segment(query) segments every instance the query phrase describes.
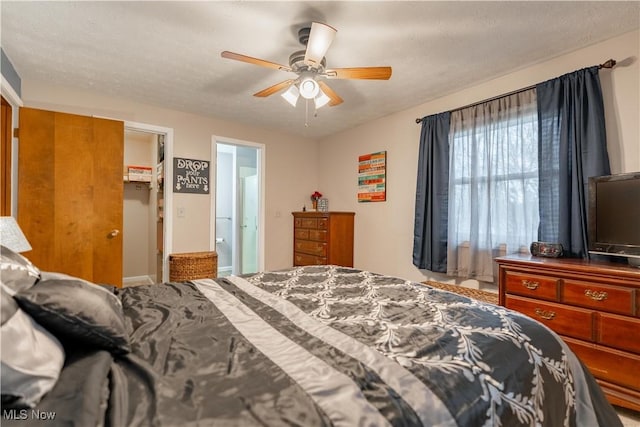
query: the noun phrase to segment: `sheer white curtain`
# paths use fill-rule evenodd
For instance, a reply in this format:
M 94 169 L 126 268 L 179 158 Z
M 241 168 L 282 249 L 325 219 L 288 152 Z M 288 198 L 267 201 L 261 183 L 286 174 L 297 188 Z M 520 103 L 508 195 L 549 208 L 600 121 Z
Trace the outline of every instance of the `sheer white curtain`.
M 500 253 L 514 253 L 528 248 L 532 241 L 537 241 L 539 219 L 538 200 L 538 132 L 536 97 L 535 88 L 474 106 L 452 112 L 449 137 L 450 149 L 447 266 L 447 275 L 475 278 L 484 281 L 493 281 L 493 257 Z

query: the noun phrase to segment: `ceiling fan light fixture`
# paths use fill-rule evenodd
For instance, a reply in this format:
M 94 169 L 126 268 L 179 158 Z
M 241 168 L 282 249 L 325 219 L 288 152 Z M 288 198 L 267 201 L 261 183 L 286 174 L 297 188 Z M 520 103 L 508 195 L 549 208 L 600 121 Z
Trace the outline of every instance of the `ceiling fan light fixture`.
M 316 67 L 320 65 L 337 32 L 334 28 L 323 23 L 313 22 L 311 27 L 304 60 L 305 63 L 311 66 Z
M 299 98 L 300 94 L 300 93 L 296 85 L 291 85 L 288 90 L 281 94 L 282 97 L 289 103 L 294 107 L 295 107 Z
M 318 94 L 314 99 L 315 108 L 318 109 L 324 106 L 331 101 L 331 98 L 326 95 L 321 89 Z
M 306 77 L 299 83 L 299 91 L 300 95 L 306 99 L 314 99 L 320 90 L 318 83 L 311 77 Z
M 290 55 L 288 66 L 257 58 L 228 51 L 222 51 L 221 56 L 225 58 L 248 63 L 268 68 L 295 73 L 297 77 L 286 80 L 252 94 L 256 97 L 263 98 L 279 93 L 291 105 L 295 108 L 300 96 L 304 97 L 307 114 L 309 109 L 309 101 L 313 100 L 316 110 L 324 105 L 335 106 L 342 104 L 343 100 L 330 86 L 326 84 L 325 79 L 355 79 L 388 80 L 393 72 L 390 66 L 339 68 L 327 69 L 325 54 L 332 43 L 337 32 L 335 28 L 319 22 L 313 22 L 309 25 L 299 29 L 298 34 L 299 42 L 305 46 L 305 50 L 297 50 Z

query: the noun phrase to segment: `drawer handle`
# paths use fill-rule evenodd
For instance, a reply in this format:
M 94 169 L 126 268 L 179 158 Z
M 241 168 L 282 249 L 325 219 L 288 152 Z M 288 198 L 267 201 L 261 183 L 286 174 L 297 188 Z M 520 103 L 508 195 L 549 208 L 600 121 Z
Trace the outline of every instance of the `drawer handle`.
M 528 289 L 533 290 L 537 289 L 539 286 L 539 282 L 535 281 L 532 281 L 523 279 L 522 281 L 522 285 Z
M 584 293 L 585 295 L 593 300 L 598 301 L 602 301 L 607 299 L 608 295 L 608 293 L 603 291 L 594 291 L 587 289 Z
M 552 311 L 548 311 L 537 308 L 534 309 L 535 313 L 540 317 L 547 320 L 551 320 L 555 317 L 556 313 Z

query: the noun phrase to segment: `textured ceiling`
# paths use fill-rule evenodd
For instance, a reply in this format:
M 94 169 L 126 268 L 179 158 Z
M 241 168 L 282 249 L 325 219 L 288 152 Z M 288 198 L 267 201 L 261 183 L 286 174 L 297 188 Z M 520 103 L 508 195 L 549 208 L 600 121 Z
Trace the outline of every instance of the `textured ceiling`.
M 431 2 L 378 1 L 284 2 L 17 2 L 1 0 L 1 44 L 23 80 L 35 79 L 89 90 L 159 106 L 276 129 L 311 138 L 319 138 L 428 101 L 570 51 L 628 32 L 639 27 L 640 2 L 599 2 Z M 300 101 L 295 109 L 277 95 L 262 99 L 251 94 L 296 75 L 221 58 L 220 51 L 227 50 L 287 65 L 290 53 L 302 48 L 297 39 L 297 30 L 313 21 L 325 22 L 339 30 L 327 54 L 327 67 L 393 66 L 393 75 L 389 81 L 351 80 L 331 80 L 327 82 L 346 101 L 338 106 L 321 108 L 305 128 L 305 103 Z

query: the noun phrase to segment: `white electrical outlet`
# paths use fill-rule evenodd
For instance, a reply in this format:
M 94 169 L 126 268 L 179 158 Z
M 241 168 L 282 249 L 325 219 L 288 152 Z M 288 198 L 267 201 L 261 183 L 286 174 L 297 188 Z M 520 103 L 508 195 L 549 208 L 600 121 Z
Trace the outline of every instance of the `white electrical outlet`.
M 183 207 L 178 207 L 177 210 L 177 217 L 183 218 L 184 216 L 185 218 L 185 208 Z

